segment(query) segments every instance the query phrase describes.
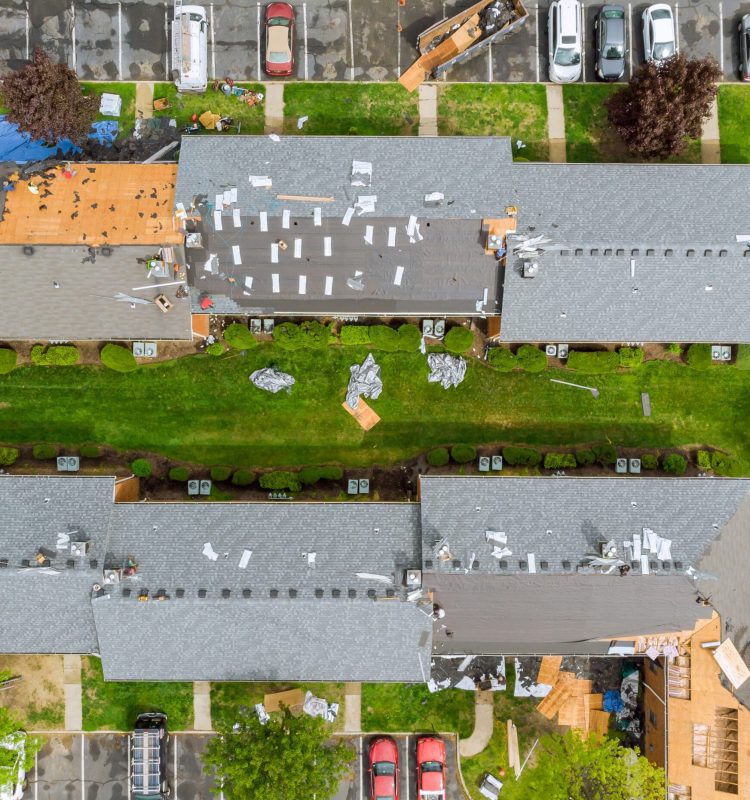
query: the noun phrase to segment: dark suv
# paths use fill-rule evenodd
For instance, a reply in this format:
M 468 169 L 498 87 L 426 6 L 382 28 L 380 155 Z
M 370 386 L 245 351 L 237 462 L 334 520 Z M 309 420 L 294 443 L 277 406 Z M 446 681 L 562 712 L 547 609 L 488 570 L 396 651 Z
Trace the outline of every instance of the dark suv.
M 166 800 L 170 794 L 166 776 L 168 735 L 167 726 L 167 717 L 164 713 L 152 712 L 138 715 L 131 738 L 130 781 L 133 800 Z
M 604 5 L 600 10 L 595 19 L 595 68 L 598 78 L 604 81 L 617 81 L 623 76 L 625 68 L 625 12 L 623 7 L 618 5 Z

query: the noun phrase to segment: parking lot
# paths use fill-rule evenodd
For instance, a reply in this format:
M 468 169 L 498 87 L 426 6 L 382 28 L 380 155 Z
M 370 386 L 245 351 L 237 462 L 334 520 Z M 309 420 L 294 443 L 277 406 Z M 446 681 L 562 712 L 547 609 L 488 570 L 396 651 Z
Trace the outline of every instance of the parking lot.
M 65 61 L 85 80 L 170 80 L 169 20 L 173 3 L 153 0 L 0 0 L 0 69 L 16 68 L 39 44 L 55 58 Z M 403 7 L 395 0 L 292 0 L 296 10 L 296 78 L 314 80 L 395 80 L 416 57 L 416 35 L 434 22 L 472 4 L 470 0 L 405 0 Z M 262 18 L 265 4 L 254 0 L 218 0 L 205 4 L 209 18 L 209 75 L 247 80 L 262 80 Z M 526 2 L 530 17 L 521 29 L 468 62 L 455 67 L 445 75 L 448 81 L 509 82 L 547 80 L 547 46 L 546 23 L 549 0 L 536 3 Z M 722 65 L 726 81 L 737 81 L 738 66 L 737 24 L 743 13 L 750 13 L 750 0 L 682 0 L 673 4 L 680 48 L 689 56 L 713 55 Z M 627 10 L 629 59 L 627 75 L 643 58 L 641 15 L 648 3 L 623 3 Z M 584 80 L 593 80 L 593 18 L 602 0 L 584 0 Z
M 129 737 L 120 733 L 61 733 L 48 736 L 45 745 L 38 755 L 36 766 L 28 776 L 29 784 L 26 797 L 35 800 L 128 800 L 131 795 L 128 783 Z M 168 778 L 174 800 L 208 800 L 217 796 L 211 793 L 212 780 L 203 773 L 200 756 L 209 739 L 207 734 L 171 733 L 168 751 Z M 352 738 L 350 742 L 357 755 L 350 774 L 341 781 L 335 800 L 363 800 L 369 798 L 367 752 L 370 736 Z M 418 800 L 416 789 L 415 736 L 397 736 L 401 768 L 401 800 Z M 446 738 L 448 770 L 447 800 L 464 800 L 464 794 L 459 788 L 457 780 L 455 739 Z

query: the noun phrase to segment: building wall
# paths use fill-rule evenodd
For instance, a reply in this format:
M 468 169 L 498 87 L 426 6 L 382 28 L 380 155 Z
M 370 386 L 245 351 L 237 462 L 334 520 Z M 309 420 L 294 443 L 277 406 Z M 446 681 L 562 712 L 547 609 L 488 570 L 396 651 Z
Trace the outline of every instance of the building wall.
M 644 691 L 644 709 L 645 755 L 650 761 L 663 768 L 665 767 L 666 733 L 666 723 L 665 672 L 664 659 L 660 658 L 655 661 L 645 658 L 643 670 L 645 687 Z

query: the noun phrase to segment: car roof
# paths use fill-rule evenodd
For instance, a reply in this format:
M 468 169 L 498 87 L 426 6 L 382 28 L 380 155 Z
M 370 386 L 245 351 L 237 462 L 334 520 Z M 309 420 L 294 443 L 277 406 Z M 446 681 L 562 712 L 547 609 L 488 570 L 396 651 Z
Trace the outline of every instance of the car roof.
M 654 42 L 673 42 L 675 37 L 672 19 L 658 19 L 652 21 L 654 33 Z
M 562 35 L 567 35 L 573 32 L 577 31 L 580 12 L 580 7 L 577 0 L 561 0 L 560 5 L 560 27 Z
M 611 44 L 624 44 L 625 31 L 624 18 L 609 18 L 605 20 L 607 36 L 606 37 L 606 43 Z

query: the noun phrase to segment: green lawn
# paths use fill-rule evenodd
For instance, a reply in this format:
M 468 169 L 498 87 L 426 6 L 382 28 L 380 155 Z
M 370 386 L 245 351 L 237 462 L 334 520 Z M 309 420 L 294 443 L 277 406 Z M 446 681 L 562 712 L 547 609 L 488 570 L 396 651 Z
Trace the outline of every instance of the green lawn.
M 514 156 L 534 161 L 547 160 L 549 156 L 548 142 L 546 88 L 540 84 L 502 84 L 496 85 L 456 84 L 440 87 L 438 98 L 438 130 L 441 135 L 501 135 L 512 137 Z M 527 146 L 520 150 L 515 146 L 518 138 Z
M 310 683 L 226 682 L 213 682 L 211 688 L 211 713 L 214 726 L 223 721 L 235 722 L 238 707 L 243 706 L 253 709 L 255 704 L 263 702 L 265 694 L 300 688 L 326 700 L 330 703 L 339 702 L 340 708 L 336 722 L 331 725 L 331 731 L 343 730 L 344 718 L 344 683 Z
M 364 731 L 401 732 L 456 732 L 463 738 L 469 737 L 474 727 L 475 707 L 475 692 L 451 689 L 431 694 L 425 684 L 364 684 L 362 686 L 362 727 Z
M 327 135 L 416 135 L 418 131 L 419 116 L 417 95 L 409 93 L 398 84 L 340 83 L 316 83 L 302 82 L 286 84 L 284 88 L 284 132 L 288 134 Z M 297 126 L 297 119 L 304 116 L 309 117 L 300 131 Z
M 747 133 L 750 128 L 750 87 L 743 85 L 721 85 L 718 92 L 718 108 L 721 144 L 721 158 L 723 163 L 750 163 L 750 138 Z
M 127 731 L 131 729 L 139 713 L 151 711 L 161 711 L 167 714 L 170 730 L 183 730 L 192 728 L 193 718 L 193 683 L 137 682 L 104 682 L 101 663 L 97 657 L 87 657 L 82 659 L 83 729 L 88 731 L 101 729 Z M 134 658 L 148 656 L 142 653 L 138 655 L 134 650 Z
M 135 123 L 135 104 L 136 84 L 131 82 L 114 82 L 110 83 L 90 82 L 81 82 L 81 86 L 85 94 L 96 94 L 111 93 L 120 95 L 122 99 L 122 109 L 119 117 L 110 117 L 98 114 L 96 120 L 115 120 L 119 122 L 119 136 L 129 135 L 133 130 Z
M 382 396 L 371 404 L 383 420 L 369 432 L 363 432 L 342 408 L 351 363 L 361 363 L 369 351 L 363 347 L 330 346 L 321 350 L 288 351 L 267 343 L 242 356 L 231 353 L 221 358 L 199 355 L 142 367 L 127 375 L 92 366 L 48 367 L 24 366 L 0 377 L 0 428 L 3 444 L 49 442 L 73 447 L 89 441 L 127 451 L 142 450 L 197 463 L 243 466 L 272 466 L 335 463 L 347 465 L 393 464 L 442 444 L 522 443 L 532 446 L 566 447 L 610 440 L 617 445 L 650 449 L 702 444 L 736 454 L 745 473 L 750 471 L 750 371 L 716 365 L 703 373 L 674 362 L 653 361 L 628 372 L 597 376 L 592 380 L 602 393 L 599 399 L 550 383 L 550 378 L 574 379 L 575 373 L 554 368 L 538 374 L 497 372 L 478 360 L 470 360 L 464 382 L 450 393 L 427 381 L 426 358 L 420 354 L 374 352 L 385 382 Z M 272 365 L 292 374 L 298 380 L 291 394 L 270 395 L 251 386 L 247 377 L 253 370 Z M 643 417 L 639 394 L 650 392 L 653 416 Z
M 241 123 L 240 134 L 263 134 L 264 127 L 265 101 L 253 106 L 248 106 L 233 96 L 227 96 L 210 88 L 204 94 L 178 94 L 174 83 L 155 83 L 154 88 L 154 99 L 167 97 L 171 107 L 161 112 L 155 111 L 153 115 L 175 118 L 179 130 L 190 124 L 193 113 L 199 116 L 207 111 L 230 117 Z M 265 92 L 264 86 L 259 83 L 237 83 L 238 86 L 256 91 Z M 214 131 L 203 131 L 208 134 L 217 133 Z M 236 133 L 235 129 L 229 131 Z

